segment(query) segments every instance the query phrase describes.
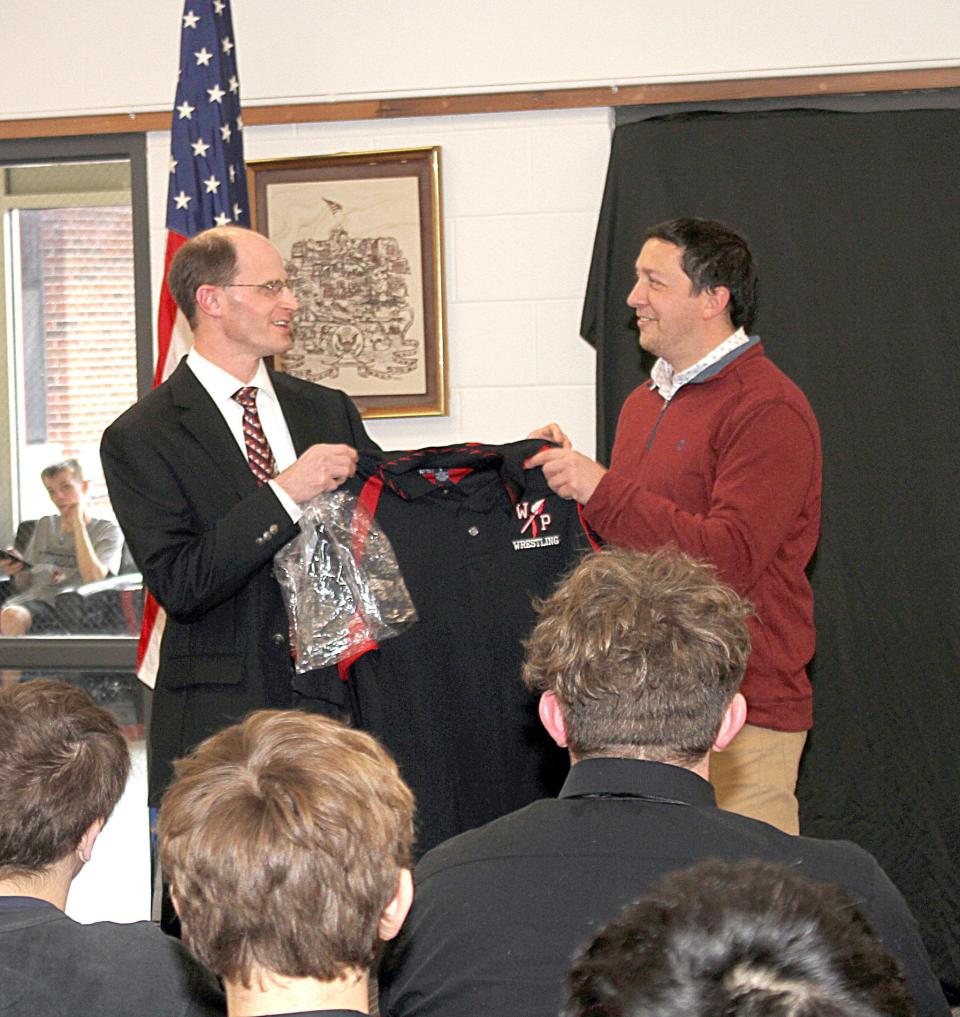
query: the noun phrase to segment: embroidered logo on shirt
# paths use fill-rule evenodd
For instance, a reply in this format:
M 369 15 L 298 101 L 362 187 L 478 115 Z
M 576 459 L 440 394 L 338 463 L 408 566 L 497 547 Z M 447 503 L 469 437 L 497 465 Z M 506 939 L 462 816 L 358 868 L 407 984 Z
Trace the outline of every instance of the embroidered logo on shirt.
M 552 521 L 551 515 L 543 511 L 546 499 L 540 499 L 534 502 L 519 502 L 515 508 L 517 517 L 522 523 L 520 532 L 522 538 L 524 534 L 530 534 L 525 538 L 512 541 L 514 550 L 524 550 L 538 547 L 558 545 L 560 541 L 559 535 L 544 536 Z

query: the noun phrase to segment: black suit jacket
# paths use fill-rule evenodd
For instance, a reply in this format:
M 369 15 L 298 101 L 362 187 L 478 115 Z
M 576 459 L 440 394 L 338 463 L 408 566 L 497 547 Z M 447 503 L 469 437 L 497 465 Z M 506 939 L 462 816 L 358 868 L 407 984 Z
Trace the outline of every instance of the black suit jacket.
M 256 708 L 291 706 L 293 674 L 289 654 L 288 624 L 280 589 L 272 574 L 272 556 L 299 531 L 269 486 L 258 487 L 243 453 L 215 404 L 185 362 L 181 362 L 169 379 L 120 416 L 103 434 L 101 456 L 113 508 L 148 588 L 167 613 L 150 730 L 150 801 L 155 804 L 169 778 L 170 762 L 208 735 Z M 344 393 L 299 380 L 288 374 L 271 372 L 271 378 L 298 456 L 314 443 L 344 443 L 360 449 L 375 449 L 351 401 Z
M 807 877 L 843 886 L 865 913 L 878 937 L 903 966 L 919 1017 L 951 1017 L 947 1003 L 934 976 L 914 920 L 903 898 L 872 856 L 852 843 L 788 835 L 762 822 L 717 809 L 712 786 L 692 771 L 668 764 L 618 758 L 592 758 L 573 765 L 558 799 L 545 799 L 450 840 L 426 854 L 416 867 L 414 903 L 399 937 L 388 944 L 379 970 L 380 1012 L 383 1017 L 556 1017 L 564 997 L 565 975 L 577 947 L 660 877 L 712 857 L 732 862 L 754 858 L 794 865 Z

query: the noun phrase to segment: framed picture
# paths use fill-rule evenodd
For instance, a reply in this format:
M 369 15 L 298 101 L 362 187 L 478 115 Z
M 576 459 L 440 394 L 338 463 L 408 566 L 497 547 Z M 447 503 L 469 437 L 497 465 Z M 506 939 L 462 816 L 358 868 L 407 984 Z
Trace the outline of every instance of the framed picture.
M 253 225 L 276 244 L 285 259 L 287 275 L 299 302 L 292 348 L 274 366 L 304 379 L 343 389 L 353 398 L 364 417 L 443 415 L 447 410 L 440 192 L 440 148 L 426 148 L 249 162 L 247 168 Z

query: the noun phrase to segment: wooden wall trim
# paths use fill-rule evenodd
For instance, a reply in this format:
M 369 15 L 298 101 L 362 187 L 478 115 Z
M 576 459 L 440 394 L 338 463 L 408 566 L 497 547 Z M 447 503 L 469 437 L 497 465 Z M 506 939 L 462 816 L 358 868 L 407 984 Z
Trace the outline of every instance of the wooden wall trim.
M 334 121 L 367 120 L 544 110 L 812 96 L 877 92 L 960 88 L 960 66 L 921 69 L 735 79 L 440 96 L 428 96 L 243 107 L 243 117 L 247 126 Z M 97 135 L 170 129 L 171 110 L 149 112 L 0 120 L 0 139 Z

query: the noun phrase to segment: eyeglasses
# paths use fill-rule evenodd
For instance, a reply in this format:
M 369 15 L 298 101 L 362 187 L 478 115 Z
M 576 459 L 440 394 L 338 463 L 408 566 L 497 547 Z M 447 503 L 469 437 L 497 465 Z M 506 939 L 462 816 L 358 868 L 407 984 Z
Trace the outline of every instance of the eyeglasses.
M 284 279 L 277 279 L 261 283 L 243 284 L 225 284 L 220 288 L 234 288 L 238 287 L 245 288 L 259 288 L 273 295 L 278 295 L 285 288 L 293 290 L 288 280 Z

